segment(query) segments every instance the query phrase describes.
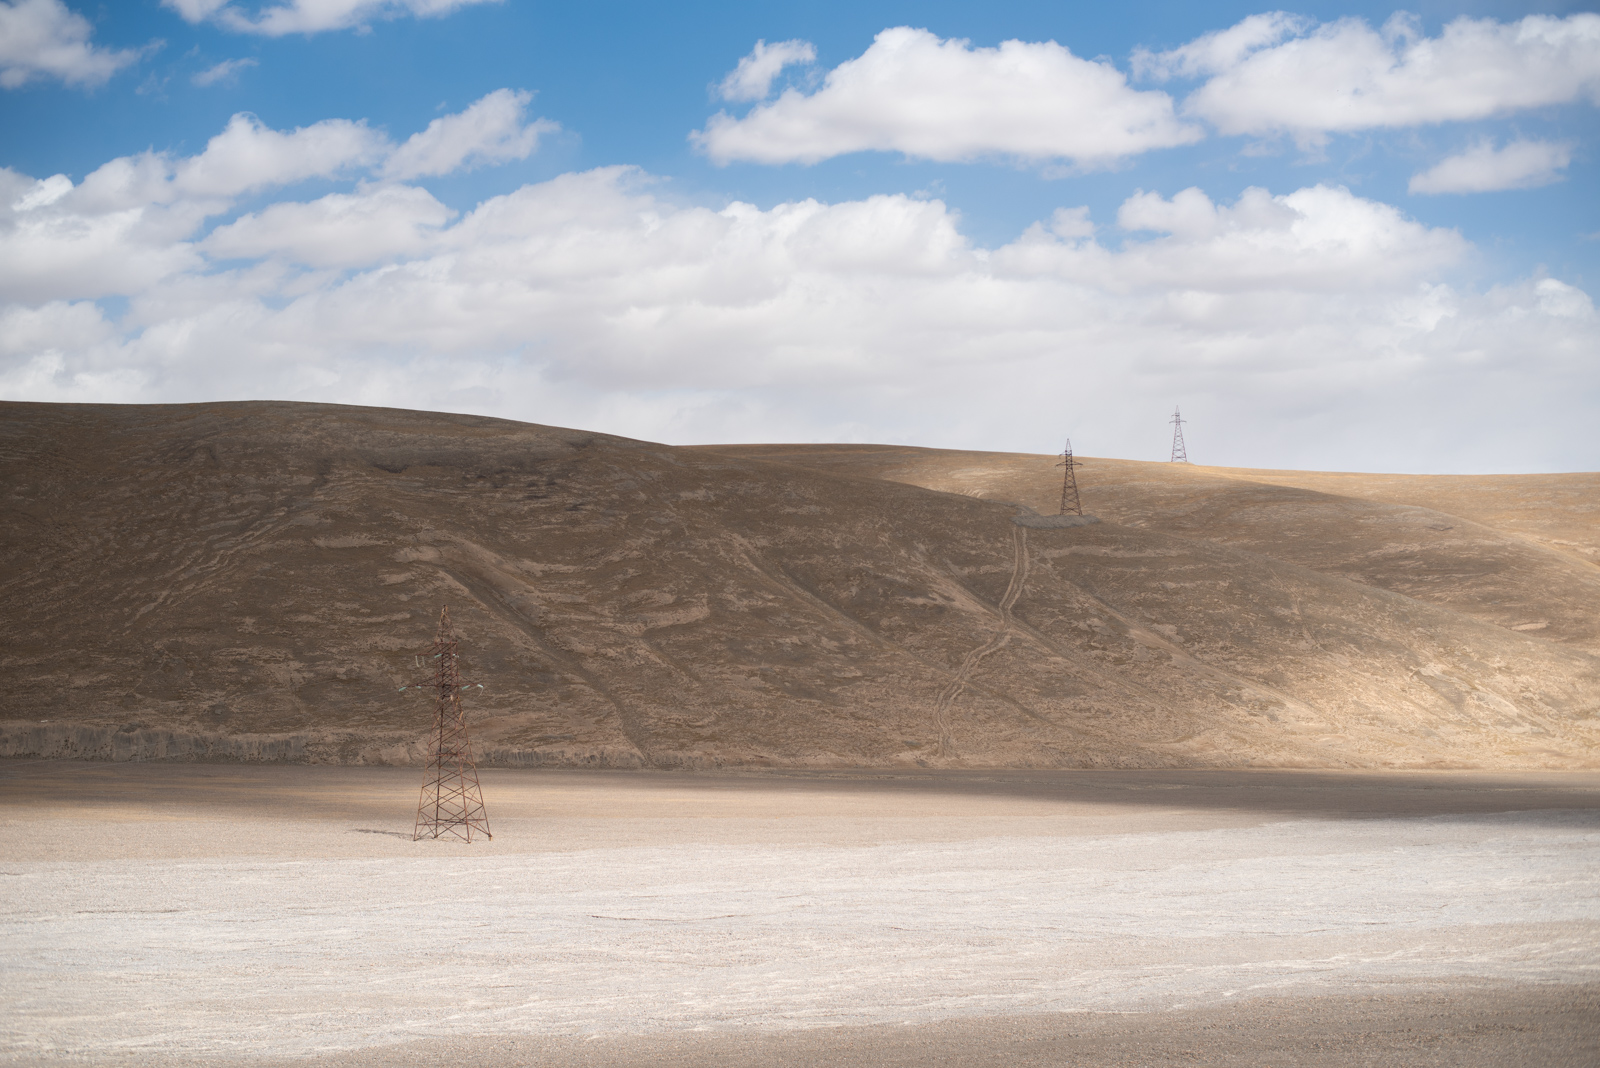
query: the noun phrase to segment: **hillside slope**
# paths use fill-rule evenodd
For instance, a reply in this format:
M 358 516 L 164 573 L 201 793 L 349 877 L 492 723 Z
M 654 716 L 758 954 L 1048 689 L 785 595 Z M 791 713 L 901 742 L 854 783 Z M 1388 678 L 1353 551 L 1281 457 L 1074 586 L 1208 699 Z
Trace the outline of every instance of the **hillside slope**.
M 411 652 L 427 645 L 441 603 L 452 606 L 470 673 L 487 688 L 470 703 L 479 751 L 489 763 L 1027 766 L 1594 766 L 1600 753 L 1600 666 L 1592 620 L 1575 608 L 1595 570 L 1585 559 L 1504 535 L 1491 568 L 1461 562 L 1500 533 L 1483 523 L 1409 555 L 1340 545 L 1377 515 L 1312 491 L 1292 507 L 1244 482 L 1195 506 L 1137 465 L 1090 467 L 1086 501 L 1106 522 L 1063 530 L 1018 527 L 1017 507 L 972 495 L 993 492 L 1047 511 L 1049 482 L 917 485 L 891 472 L 769 449 L 688 449 L 484 418 L 378 409 L 266 402 L 153 407 L 0 405 L 0 460 L 7 506 L 0 522 L 0 603 L 13 635 L 0 660 L 7 686 L 0 754 L 411 762 L 430 709 L 397 687 L 417 674 Z M 1305 528 L 1322 549 L 1287 551 Z
M 1082 457 L 1078 483 L 1084 510 L 1116 523 L 1251 550 L 1323 572 L 1423 600 L 1502 627 L 1539 632 L 1541 637 L 1600 654 L 1600 474 L 1488 476 L 1410 476 L 1234 469 Z M 1047 513 L 1058 509 L 1061 474 L 1054 457 L 871 445 L 708 446 L 718 454 L 783 461 L 833 473 L 888 480 L 986 499 L 1017 501 Z

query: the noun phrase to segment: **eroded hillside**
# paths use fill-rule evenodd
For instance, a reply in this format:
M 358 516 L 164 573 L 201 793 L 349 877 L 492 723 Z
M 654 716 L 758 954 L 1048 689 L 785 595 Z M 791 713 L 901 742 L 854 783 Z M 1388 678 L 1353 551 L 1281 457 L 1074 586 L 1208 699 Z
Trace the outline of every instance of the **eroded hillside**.
M 1600 646 L 1600 474 L 1485 476 L 1419 476 L 1250 470 L 1080 457 L 1079 483 L 1084 510 L 1119 524 L 1237 547 L 1449 608 L 1458 613 L 1596 653 Z M 1045 513 L 1058 509 L 1061 476 L 1054 457 L 883 446 L 785 445 L 712 447 L 720 454 L 775 460 L 858 477 L 878 478 L 986 499 L 1020 502 Z
M 1600 671 L 1590 594 L 1597 570 L 1584 553 L 1439 508 L 1216 474 L 1201 495 L 1162 466 L 1091 460 L 1084 499 L 1105 522 L 1063 530 L 1018 527 L 1014 500 L 1047 512 L 1055 485 L 1048 458 L 953 454 L 813 448 L 686 449 L 483 418 L 285 402 L 150 407 L 4 405 L 3 608 L 14 638 L 0 662 L 8 683 L 1 752 L 106 757 L 400 761 L 415 759 L 430 709 L 397 687 L 417 674 L 411 652 L 429 641 L 440 604 L 452 606 L 470 673 L 487 687 L 470 705 L 481 754 L 498 763 L 1064 766 L 1098 765 L 1591 766 L 1597 762 Z

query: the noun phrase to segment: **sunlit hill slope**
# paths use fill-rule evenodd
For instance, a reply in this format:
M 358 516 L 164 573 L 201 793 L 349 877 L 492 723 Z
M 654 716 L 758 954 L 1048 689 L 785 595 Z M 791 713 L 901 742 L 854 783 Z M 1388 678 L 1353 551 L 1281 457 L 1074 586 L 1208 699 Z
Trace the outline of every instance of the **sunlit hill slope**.
M 1081 475 L 1085 508 L 1102 522 L 1060 529 L 1016 525 L 1015 516 L 1056 510 L 1054 457 L 857 446 L 676 447 L 486 418 L 294 403 L 81 406 L 0 405 L 5 497 L 0 605 L 8 624 L 0 754 L 137 759 L 416 761 L 431 711 L 423 699 L 399 691 L 448 603 L 481 695 L 468 701 L 479 752 L 485 763 L 635 766 L 1597 766 L 1600 751 L 1600 476 L 1411 477 L 1226 470 L 1090 458 Z

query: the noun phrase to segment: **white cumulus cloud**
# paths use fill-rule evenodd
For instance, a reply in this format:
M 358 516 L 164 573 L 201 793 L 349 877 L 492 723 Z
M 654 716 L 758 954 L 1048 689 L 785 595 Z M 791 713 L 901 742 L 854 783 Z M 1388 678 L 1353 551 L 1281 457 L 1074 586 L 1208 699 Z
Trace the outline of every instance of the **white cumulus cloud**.
M 333 118 L 285 133 L 263 126 L 254 116 L 242 113 L 234 115 L 223 132 L 211 139 L 203 153 L 175 164 L 172 181 L 175 189 L 185 195 L 229 197 L 255 189 L 288 184 L 309 178 L 330 176 L 379 158 L 387 144 L 385 137 L 360 122 Z
M 109 50 L 95 47 L 90 41 L 92 28 L 87 19 L 71 10 L 60 0 L 0 0 L 0 87 L 16 88 L 37 77 L 56 78 L 69 85 L 95 86 L 106 82 L 115 72 L 136 61 L 141 53 L 136 50 Z
M 432 121 L 426 129 L 414 135 L 392 153 L 384 167 L 385 176 L 402 179 L 446 174 L 465 166 L 500 163 L 527 158 L 536 148 L 541 135 L 558 131 L 559 124 L 546 119 L 524 122 L 526 109 L 532 98 L 530 92 L 501 89 L 488 94 L 461 112 Z
M 309 203 L 281 202 L 213 230 L 200 247 L 215 259 L 234 259 L 280 257 L 313 267 L 336 268 L 373 265 L 401 255 L 421 255 L 436 245 L 436 234 L 456 214 L 423 189 L 406 186 L 382 186 L 353 195 L 331 194 Z
M 1250 16 L 1228 29 L 1210 32 L 1179 48 L 1161 53 L 1152 53 L 1142 48 L 1136 49 L 1132 57 L 1132 66 L 1136 75 L 1162 81 L 1177 77 L 1191 78 L 1220 73 L 1236 66 L 1253 52 L 1278 43 L 1286 37 L 1303 32 L 1315 25 L 1311 20 L 1284 12 L 1273 12 Z
M 900 27 L 883 30 L 863 55 L 836 66 L 813 94 L 790 89 L 740 118 L 719 112 L 691 140 L 715 162 L 810 163 L 857 151 L 895 151 L 910 157 L 946 161 L 998 156 L 1031 161 L 1066 161 L 1097 167 L 1153 149 L 1190 143 L 1202 137 L 1200 129 L 1176 120 L 1171 98 L 1161 91 L 1135 91 L 1111 63 L 1081 59 L 1056 42 L 1006 41 L 996 48 L 974 48 L 965 40 L 943 40 L 926 30 Z
M 1124 274 L 1151 282 L 1190 286 L 1199 272 L 1205 272 L 1207 288 L 1218 291 L 1293 289 L 1307 291 L 1350 292 L 1391 287 L 1442 273 L 1465 259 L 1469 244 L 1453 230 L 1424 227 L 1389 205 L 1355 196 L 1345 188 L 1319 185 L 1276 197 L 1262 188 L 1247 188 L 1233 205 L 1216 205 L 1199 188 L 1186 189 L 1168 200 L 1154 193 L 1137 192 L 1119 208 L 1118 225 L 1129 231 L 1152 231 L 1169 235 L 1132 246 L 1123 252 Z
M 735 70 L 728 74 L 718 88 L 718 93 L 722 99 L 730 101 L 752 101 L 765 99 L 770 93 L 773 80 L 788 66 L 815 62 L 816 52 L 812 43 L 802 40 L 788 40 L 768 46 L 764 40 L 758 40 L 752 52 L 741 59 Z
M 468 5 L 496 2 L 501 0 L 290 0 L 286 3 L 249 6 L 222 0 L 163 0 L 164 4 L 189 22 L 211 21 L 229 30 L 272 36 L 315 33 L 364 26 L 374 21 L 408 16 L 423 17 L 443 16 Z
M 1515 140 L 1498 149 L 1490 140 L 1482 140 L 1463 152 L 1445 159 L 1427 170 L 1414 175 L 1409 182 L 1409 192 L 1430 194 L 1483 192 L 1533 188 L 1557 182 L 1565 178 L 1560 172 L 1570 163 L 1573 146 L 1571 142 L 1554 142 L 1535 140 Z
M 527 156 L 541 132 L 555 125 L 521 120 L 529 94 L 503 90 L 490 94 L 458 115 L 446 116 L 398 147 L 364 122 L 333 118 L 288 131 L 273 130 L 248 113 L 239 113 L 193 157 L 150 151 L 108 161 L 75 185 L 65 174 L 37 180 L 0 168 L 0 278 L 0 292 L 31 301 L 133 296 L 177 275 L 203 276 L 208 260 L 249 258 L 327 268 L 367 266 L 398 256 L 421 254 L 453 214 L 424 190 L 382 184 L 350 194 L 332 194 L 309 204 L 277 203 L 218 229 L 201 245 L 195 239 L 207 219 L 229 211 L 241 196 L 309 180 L 439 174 L 471 163 Z
M 54 203 L 72 191 L 74 186 L 70 178 L 63 174 L 57 174 L 36 182 L 12 202 L 11 209 L 15 212 L 28 212 Z
M 1449 22 L 1438 37 L 1423 37 L 1411 16 L 1396 15 L 1379 30 L 1357 17 L 1316 26 L 1282 14 L 1254 16 L 1225 31 L 1207 35 L 1175 51 L 1137 56 L 1138 68 L 1156 77 L 1209 75 L 1209 79 L 1184 101 L 1183 113 L 1207 120 L 1225 134 L 1273 135 L 1286 132 L 1306 144 L 1317 144 L 1329 133 L 1482 119 L 1526 109 L 1581 100 L 1600 102 L 1600 15 L 1585 13 L 1559 18 L 1537 14 L 1509 23 L 1463 17 Z
M 0 299 L 34 305 L 55 300 L 140 292 L 161 279 L 185 270 L 203 269 L 204 263 L 185 240 L 203 217 L 203 211 L 180 210 L 176 214 L 145 199 L 133 203 L 119 197 L 87 196 L 63 174 L 37 181 L 5 168 L 0 173 L 0 248 Z M 94 171 L 102 186 L 108 169 L 126 176 L 159 168 L 118 159 Z M 166 176 L 148 172 L 141 177 L 147 189 L 170 192 Z
M 74 186 L 64 175 L 34 184 L 8 170 L 0 173 L 18 192 L 0 198 L 11 207 L 0 213 L 0 240 L 7 252 L 0 259 L 0 290 L 35 299 L 67 299 L 138 293 L 161 279 L 204 266 L 189 238 L 206 217 L 225 211 L 234 198 L 249 191 L 337 174 L 380 156 L 387 142 L 363 124 L 331 119 L 286 133 L 265 128 L 253 116 L 238 114 L 197 156 L 175 159 L 163 153 L 148 152 L 107 162 Z
M 56 301 L 33 307 L 13 305 L 0 311 L 0 357 L 33 358 L 53 353 L 57 358 L 64 349 L 79 353 L 93 350 L 117 337 L 117 331 L 103 316 L 94 304 L 88 301 L 72 303 Z

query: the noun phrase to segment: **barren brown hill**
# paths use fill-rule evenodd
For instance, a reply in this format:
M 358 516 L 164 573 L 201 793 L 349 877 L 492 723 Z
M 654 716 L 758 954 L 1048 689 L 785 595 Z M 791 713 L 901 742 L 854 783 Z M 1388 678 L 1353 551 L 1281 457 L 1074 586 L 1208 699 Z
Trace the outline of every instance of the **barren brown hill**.
M 1077 474 L 1084 511 L 1120 524 L 1238 547 L 1454 609 L 1466 615 L 1600 654 L 1600 473 L 1496 476 L 1430 476 L 1254 470 L 1080 457 L 1086 468 Z M 1058 510 L 1061 480 L 1057 457 L 867 445 L 707 446 L 720 454 L 781 461 L 827 471 L 895 481 L 985 499 L 1017 501 L 1044 513 Z
M 1018 505 L 1050 512 L 1055 478 L 1050 458 L 847 447 L 682 448 L 476 417 L 281 402 L 146 407 L 7 404 L 0 408 L 5 494 L 0 599 L 10 638 L 0 660 L 7 691 L 0 754 L 409 762 L 430 710 L 403 692 L 442 603 L 451 604 L 471 672 L 487 689 L 472 703 L 480 751 L 497 763 L 1043 766 L 1595 766 L 1600 760 L 1593 475 L 1492 479 L 1499 491 L 1426 480 L 1233 472 L 1090 460 L 1084 500 L 1105 522 L 1059 529 L 1017 526 Z

